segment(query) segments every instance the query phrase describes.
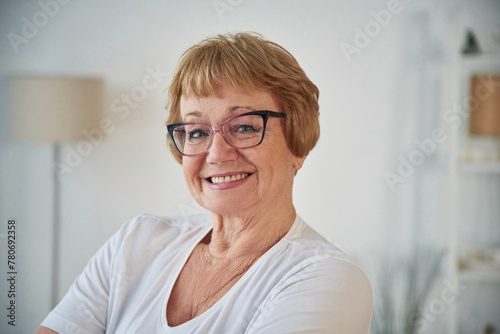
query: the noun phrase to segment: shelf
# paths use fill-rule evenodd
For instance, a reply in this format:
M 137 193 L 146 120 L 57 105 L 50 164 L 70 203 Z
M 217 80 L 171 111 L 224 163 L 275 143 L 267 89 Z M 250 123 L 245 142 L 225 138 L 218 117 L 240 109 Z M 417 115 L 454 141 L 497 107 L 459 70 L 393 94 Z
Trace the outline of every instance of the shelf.
M 464 66 L 479 66 L 498 65 L 500 62 L 500 55 L 497 53 L 477 53 L 479 54 L 464 55 L 461 59 L 463 67 Z
M 500 284 L 500 269 L 469 269 L 465 270 L 460 270 L 458 273 L 459 281 L 463 283 L 495 283 Z
M 486 161 L 462 161 L 458 163 L 459 171 L 463 172 L 474 173 L 500 173 L 500 161 L 490 161 L 492 162 Z

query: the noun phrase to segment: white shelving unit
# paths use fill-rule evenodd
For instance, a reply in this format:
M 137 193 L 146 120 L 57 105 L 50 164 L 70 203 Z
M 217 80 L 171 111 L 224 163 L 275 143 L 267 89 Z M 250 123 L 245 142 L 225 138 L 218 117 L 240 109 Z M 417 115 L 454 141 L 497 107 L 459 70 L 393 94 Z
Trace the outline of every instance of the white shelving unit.
M 459 271 L 459 280 L 464 283 L 478 283 L 476 284 L 487 283 L 500 284 L 500 270 L 487 270 L 475 269 L 473 270 L 463 270 Z
M 470 240 L 463 241 L 469 237 L 467 233 L 471 231 L 485 229 L 492 230 L 491 223 L 496 224 L 496 236 L 492 234 L 490 240 L 496 240 L 496 247 L 500 247 L 500 217 L 494 217 L 487 227 L 481 226 L 482 220 L 477 218 L 477 226 L 463 224 L 468 219 L 463 217 L 463 211 L 469 210 L 469 217 L 474 217 L 474 210 L 478 216 L 485 215 L 482 203 L 491 202 L 491 198 L 484 198 L 489 195 L 480 192 L 481 186 L 474 186 L 474 181 L 481 180 L 483 186 L 490 180 L 500 180 L 500 155 L 491 159 L 478 160 L 470 157 L 467 152 L 470 148 L 470 138 L 468 138 L 468 117 L 464 116 L 461 124 L 452 131 L 452 140 L 449 155 L 450 159 L 449 170 L 449 192 L 450 198 L 448 211 L 449 227 L 449 255 L 448 260 L 449 278 L 456 281 L 470 291 L 476 290 L 485 292 L 487 288 L 500 296 L 500 265 L 472 267 L 465 269 L 459 265 L 465 247 L 470 246 Z M 455 85 L 455 93 L 453 99 L 468 110 L 466 102 L 470 90 L 469 84 L 471 76 L 479 74 L 493 74 L 500 75 L 500 54 L 480 54 L 460 57 L 455 65 L 455 73 L 454 78 L 458 81 Z M 482 303 L 492 303 L 489 299 L 484 297 L 484 293 L 476 294 L 467 292 L 451 305 L 448 328 L 450 334 L 467 333 L 470 329 L 464 326 L 465 322 L 470 322 L 471 316 L 464 313 L 464 309 L 470 307 L 475 312 L 482 308 Z M 497 318 L 487 321 L 500 331 L 500 306 L 499 306 Z M 478 249 L 486 250 L 493 245 L 480 243 L 471 245 Z M 469 209 L 463 209 L 463 198 L 475 198 L 468 203 Z M 481 329 L 485 324 L 480 316 L 473 315 Z M 474 188 L 472 193 L 463 195 L 464 189 Z M 493 216 L 498 215 L 500 210 L 493 208 Z M 500 200 L 497 196 L 496 204 L 500 209 Z M 477 327 L 474 323 L 475 333 L 481 333 Z M 495 95 L 500 91 L 500 86 L 495 88 Z M 474 203 L 482 204 L 476 207 Z M 464 232 L 464 225 L 468 227 Z M 500 196 L 499 190 L 496 195 Z
M 460 172 L 467 173 L 483 173 L 500 174 L 500 163 L 492 162 L 474 162 L 460 161 L 462 162 L 458 162 L 458 168 Z

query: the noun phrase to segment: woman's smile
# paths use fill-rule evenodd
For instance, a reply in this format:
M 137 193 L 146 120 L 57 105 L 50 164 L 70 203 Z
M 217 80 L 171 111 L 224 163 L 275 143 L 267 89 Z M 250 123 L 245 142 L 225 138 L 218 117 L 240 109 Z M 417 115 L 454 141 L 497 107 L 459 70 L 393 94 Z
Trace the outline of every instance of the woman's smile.
M 213 190 L 223 190 L 235 188 L 245 183 L 248 179 L 253 173 L 243 172 L 239 173 L 232 173 L 220 174 L 214 175 L 204 179 L 208 187 Z
M 225 183 L 240 180 L 245 178 L 249 176 L 251 174 L 247 173 L 238 173 L 236 174 L 231 174 L 224 176 L 213 176 L 208 178 L 207 180 L 212 183 Z

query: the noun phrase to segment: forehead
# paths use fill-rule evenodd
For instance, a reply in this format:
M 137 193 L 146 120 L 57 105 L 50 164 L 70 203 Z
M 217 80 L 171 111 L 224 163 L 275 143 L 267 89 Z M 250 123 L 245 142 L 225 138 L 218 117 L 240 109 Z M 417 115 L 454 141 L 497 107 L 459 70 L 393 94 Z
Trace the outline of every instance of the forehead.
M 222 87 L 217 90 L 217 95 L 199 96 L 188 92 L 181 97 L 180 105 L 181 117 L 185 118 L 191 115 L 205 116 L 209 117 L 218 115 L 223 116 L 230 115 L 239 111 L 266 110 L 279 111 L 279 106 L 277 101 L 271 93 L 266 91 L 252 90 L 243 91 L 227 87 Z

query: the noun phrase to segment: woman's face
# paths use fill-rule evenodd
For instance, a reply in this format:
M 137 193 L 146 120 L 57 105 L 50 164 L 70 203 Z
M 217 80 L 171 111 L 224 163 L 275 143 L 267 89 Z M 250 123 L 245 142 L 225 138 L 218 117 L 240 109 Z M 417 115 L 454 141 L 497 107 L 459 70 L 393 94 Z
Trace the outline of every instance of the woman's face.
M 202 206 L 214 213 L 222 215 L 247 215 L 257 214 L 262 210 L 277 210 L 291 206 L 293 179 L 296 171 L 301 167 L 305 158 L 297 158 L 288 150 L 283 130 L 283 118 L 269 117 L 264 139 L 259 146 L 241 149 L 230 146 L 218 131 L 214 134 L 211 147 L 204 153 L 197 156 L 184 156 L 182 164 L 185 177 L 190 191 L 195 200 Z M 187 122 L 196 122 L 217 125 L 236 115 L 258 110 L 280 111 L 279 105 L 270 93 L 255 90 L 244 93 L 223 85 L 218 91 L 221 96 L 196 97 L 192 95 L 182 96 L 180 105 L 182 121 Z M 219 182 L 226 176 L 233 177 L 233 181 Z

